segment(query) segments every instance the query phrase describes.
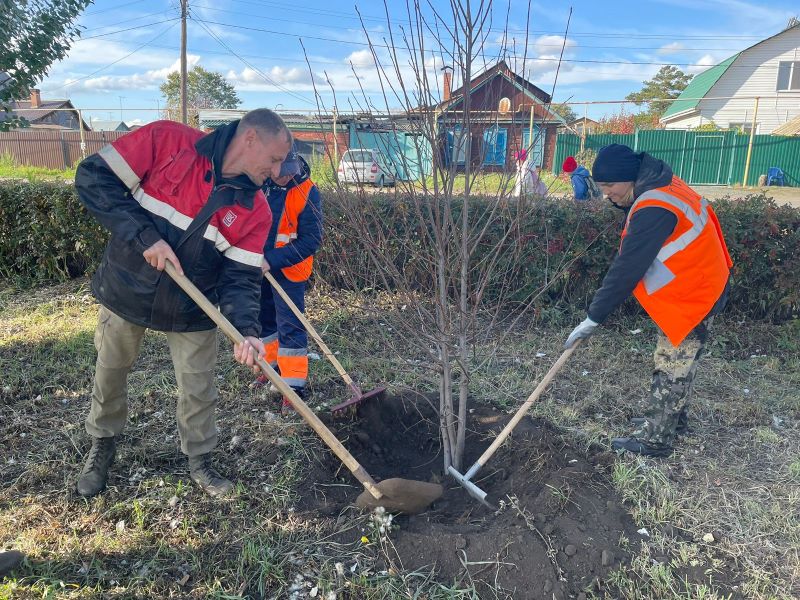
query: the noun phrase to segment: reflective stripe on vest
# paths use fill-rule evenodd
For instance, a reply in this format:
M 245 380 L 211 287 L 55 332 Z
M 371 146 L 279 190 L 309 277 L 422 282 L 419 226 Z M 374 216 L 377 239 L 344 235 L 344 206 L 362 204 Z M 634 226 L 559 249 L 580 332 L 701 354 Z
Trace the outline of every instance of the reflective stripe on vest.
M 700 236 L 709 221 L 708 202 L 705 198 L 701 198 L 699 214 L 695 213 L 690 205 L 665 192 L 653 190 L 641 194 L 634 203 L 629 211 L 626 223 L 626 230 L 629 225 L 637 203 L 647 200 L 658 200 L 670 205 L 678 210 L 692 223 L 692 227 L 677 238 L 663 246 L 646 272 L 642 281 L 648 294 L 654 293 L 674 280 L 675 275 L 664 263 L 677 253 L 685 249 Z
M 294 240 L 298 238 L 297 233 L 284 234 L 280 233 L 276 235 L 276 242 L 280 243 L 287 244 Z

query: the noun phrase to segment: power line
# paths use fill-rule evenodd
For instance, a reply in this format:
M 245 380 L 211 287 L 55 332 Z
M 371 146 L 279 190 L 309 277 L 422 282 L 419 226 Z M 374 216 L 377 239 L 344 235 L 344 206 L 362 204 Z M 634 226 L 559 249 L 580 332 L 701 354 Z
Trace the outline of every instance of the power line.
M 252 64 L 238 54 L 233 50 L 212 31 L 207 26 L 205 21 L 192 16 L 192 20 L 196 21 L 214 39 L 222 46 L 243 63 L 261 76 L 264 80 L 293 97 L 307 103 L 314 104 L 314 101 L 282 86 L 273 80 Z
M 745 35 L 704 35 L 692 36 L 688 35 L 662 34 L 615 33 L 605 32 L 571 32 L 569 36 L 608 37 L 637 38 L 668 39 L 672 40 L 681 39 L 751 39 L 760 40 L 765 36 Z M 563 36 L 563 31 L 559 30 L 509 29 L 493 29 L 489 32 L 552 35 Z M 297 6 L 278 2 L 257 2 L 245 0 L 230 0 L 237 3 L 262 7 L 267 6 L 272 6 L 289 10 L 296 11 Z M 315 14 L 326 14 L 343 18 L 358 20 L 361 17 L 340 11 L 314 9 Z M 362 15 L 363 20 L 375 21 L 385 24 L 387 20 L 386 16 L 368 15 Z M 407 25 L 412 25 L 411 20 L 389 16 L 390 24 L 400 23 Z
M 167 27 L 162 31 L 150 40 L 142 44 L 128 54 L 102 67 L 87 75 L 71 81 L 65 85 L 49 89 L 44 91 L 49 91 L 65 89 L 80 81 L 85 80 L 110 67 L 128 58 L 154 41 L 161 37 L 174 27 L 176 23 L 174 18 L 173 23 Z
M 386 49 L 404 52 L 411 52 L 408 48 L 375 43 L 337 39 L 318 36 L 311 36 L 261 28 L 205 20 L 204 23 L 237 29 L 267 33 L 274 35 L 293 37 L 299 39 L 309 39 L 344 44 Z M 630 65 L 699 67 L 708 68 L 715 66 L 706 64 L 696 63 L 641 61 L 606 60 L 586 59 L 569 59 L 528 55 L 525 59 L 535 63 L 536 61 L 592 64 L 609 64 Z M 498 57 L 505 53 L 479 54 L 478 57 L 487 58 L 496 61 Z M 435 56 L 441 55 L 437 50 L 427 50 L 426 53 Z M 762 65 L 737 65 L 736 68 L 749 68 L 761 66 Z
M 87 12 L 82 14 L 86 16 L 99 14 L 114 11 L 134 4 L 138 4 L 143 2 L 147 0 L 134 0 L 124 4 L 120 4 L 107 9 L 100 10 Z
M 124 24 L 142 20 L 143 19 L 152 17 L 157 15 L 170 14 L 174 14 L 174 11 L 170 10 L 161 10 L 141 15 L 128 19 L 120 21 L 115 21 L 114 23 L 102 24 L 93 24 L 92 29 L 83 29 L 81 33 L 89 33 L 111 27 L 117 27 Z
M 218 8 L 203 4 L 199 4 L 195 2 L 193 6 L 198 8 L 225 13 L 229 15 L 239 15 L 263 20 L 272 21 L 288 22 L 296 24 L 317 27 L 327 26 L 327 24 L 304 21 L 288 18 L 280 18 L 224 9 Z M 652 50 L 661 50 L 663 46 L 651 47 L 625 46 L 588 45 L 580 44 L 577 48 L 606 49 Z M 680 48 L 679 51 L 714 51 L 737 52 L 739 48 L 717 48 Z M 562 43 L 546 44 L 535 42 L 536 47 L 548 47 L 561 48 Z M 491 29 L 487 31 L 495 31 L 500 32 L 501 30 Z M 511 33 L 511 30 L 506 30 L 505 33 Z M 329 27 L 329 29 L 341 29 L 337 27 L 333 28 Z
M 153 22 L 147 24 L 114 31 L 96 35 L 92 36 L 83 37 L 75 41 L 85 41 L 85 40 L 98 38 L 116 34 L 160 24 L 179 20 L 179 17 L 174 17 L 174 18 Z

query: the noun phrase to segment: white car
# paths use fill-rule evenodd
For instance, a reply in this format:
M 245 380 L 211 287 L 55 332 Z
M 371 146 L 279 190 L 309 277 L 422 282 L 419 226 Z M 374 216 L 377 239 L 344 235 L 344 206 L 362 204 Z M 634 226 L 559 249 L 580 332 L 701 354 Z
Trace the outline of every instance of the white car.
M 396 180 L 396 172 L 393 164 L 383 154 L 379 149 L 350 149 L 343 154 L 337 172 L 339 183 L 371 184 L 380 187 L 387 185 L 394 185 Z

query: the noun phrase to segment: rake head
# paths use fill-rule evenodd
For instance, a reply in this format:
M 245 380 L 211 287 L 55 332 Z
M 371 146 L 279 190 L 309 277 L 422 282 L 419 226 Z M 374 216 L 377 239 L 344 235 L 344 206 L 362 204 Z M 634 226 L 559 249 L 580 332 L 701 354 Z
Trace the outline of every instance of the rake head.
M 353 388 L 353 396 L 348 400 L 331 408 L 331 412 L 334 417 L 343 417 L 347 415 L 354 415 L 359 405 L 366 400 L 381 398 L 386 392 L 386 387 L 379 387 L 363 394 L 360 389 L 354 385 Z

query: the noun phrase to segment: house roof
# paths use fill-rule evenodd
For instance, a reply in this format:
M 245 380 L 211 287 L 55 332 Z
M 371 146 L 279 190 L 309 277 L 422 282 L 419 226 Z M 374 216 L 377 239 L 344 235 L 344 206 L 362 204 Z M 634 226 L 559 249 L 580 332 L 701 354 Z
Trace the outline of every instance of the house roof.
M 24 118 L 32 123 L 42 120 L 51 114 L 57 109 L 65 108 L 72 109 L 76 108 L 72 104 L 70 100 L 60 99 L 54 100 L 42 100 L 38 109 L 31 109 L 31 104 L 30 100 L 12 101 L 11 108 L 14 115 Z M 50 110 L 41 110 L 43 109 L 52 109 Z
M 105 120 L 91 119 L 90 125 L 93 131 L 129 131 L 130 127 L 123 121 L 115 120 Z
M 203 129 L 215 129 L 221 126 L 226 125 L 237 119 L 242 118 L 248 111 L 236 109 L 198 109 L 199 128 Z M 282 119 L 290 129 L 315 129 L 332 127 L 333 117 L 330 113 L 317 114 L 281 113 Z M 347 114 L 338 114 L 337 119 L 337 124 L 344 125 L 355 119 L 355 115 Z
M 538 116 L 544 120 L 565 124 L 564 118 L 554 112 L 544 109 L 551 100 L 550 95 L 526 79 L 511 70 L 504 60 L 500 60 L 499 62 L 489 67 L 470 81 L 469 90 L 473 93 L 499 76 L 506 80 L 519 90 L 536 105 L 540 107 L 540 112 Z M 454 108 L 464 100 L 464 90 L 466 86 L 462 86 L 451 92 L 451 99 L 439 103 L 438 108 L 445 111 Z
M 772 135 L 795 136 L 800 135 L 800 115 L 779 126 L 772 131 Z
M 699 104 L 701 99 L 709 92 L 712 87 L 722 76 L 741 53 L 741 52 L 732 56 L 720 63 L 695 76 L 681 93 L 676 100 L 672 102 L 660 119 L 665 120 L 673 116 L 696 108 Z
M 660 121 L 666 121 L 680 114 L 693 110 L 698 106 L 700 101 L 710 90 L 717 81 L 724 75 L 735 60 L 742 54 L 761 44 L 796 28 L 800 28 L 800 24 L 790 21 L 790 25 L 776 34 L 758 42 L 695 76 L 677 98 L 670 105 L 661 117 Z
M 585 123 L 589 125 L 599 125 L 599 122 L 593 119 L 586 117 L 580 117 L 572 120 L 567 123 L 567 125 L 574 125 L 581 124 Z

